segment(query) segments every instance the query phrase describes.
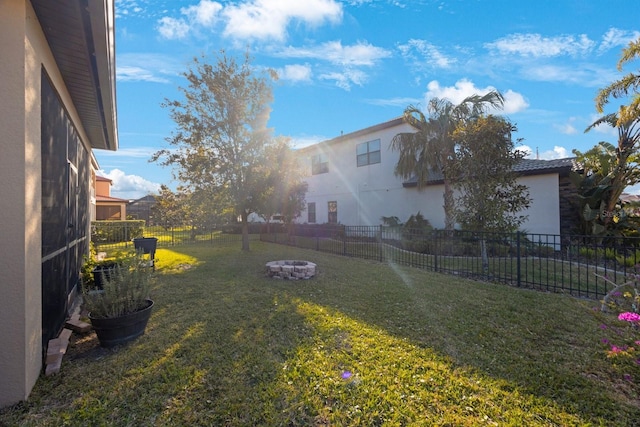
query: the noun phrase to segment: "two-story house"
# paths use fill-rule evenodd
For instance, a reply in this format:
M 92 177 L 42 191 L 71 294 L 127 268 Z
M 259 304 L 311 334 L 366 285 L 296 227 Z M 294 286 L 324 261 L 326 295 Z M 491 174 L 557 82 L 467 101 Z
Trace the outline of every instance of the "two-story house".
M 303 223 L 340 223 L 346 225 L 377 225 L 382 223 L 381 218 L 395 216 L 404 222 L 413 214 L 420 212 L 437 228 L 444 228 L 443 189 L 442 180 L 436 177 L 425 187 L 418 189 L 414 180 L 405 181 L 393 173 L 400 154 L 390 148 L 392 140 L 397 133 L 414 131 L 401 117 L 350 133 L 298 150 L 299 159 L 308 172 L 308 192 L 306 196 L 307 209 L 297 221 Z M 572 159 L 546 160 L 524 159 L 516 169 L 520 183 L 528 186 L 532 201 L 531 205 L 523 214 L 528 216 L 528 221 L 521 227 L 531 233 L 558 234 L 566 226 L 568 219 L 561 220 L 561 207 L 568 203 L 568 196 L 560 189 L 567 187 L 569 173 L 573 164 Z
M 126 207 L 129 201 L 125 199 L 118 198 L 111 196 L 111 192 L 112 180 L 101 176 L 95 176 L 95 220 L 125 220 L 127 213 Z

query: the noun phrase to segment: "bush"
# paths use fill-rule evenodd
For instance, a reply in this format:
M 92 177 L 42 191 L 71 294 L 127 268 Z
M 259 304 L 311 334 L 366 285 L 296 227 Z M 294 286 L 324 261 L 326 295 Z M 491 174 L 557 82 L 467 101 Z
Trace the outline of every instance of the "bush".
M 133 313 L 147 306 L 150 290 L 150 280 L 152 268 L 141 253 L 132 256 L 120 258 L 109 276 L 103 275 L 102 279 L 103 285 L 103 290 L 93 290 L 85 288 L 83 297 L 86 308 L 93 318 L 111 318 Z

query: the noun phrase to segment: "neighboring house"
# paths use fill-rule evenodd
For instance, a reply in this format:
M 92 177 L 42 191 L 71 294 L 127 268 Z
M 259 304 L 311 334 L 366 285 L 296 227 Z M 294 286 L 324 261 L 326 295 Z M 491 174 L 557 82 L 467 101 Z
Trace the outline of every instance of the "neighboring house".
M 152 209 L 156 203 L 156 197 L 152 195 L 148 195 L 141 198 L 131 201 L 127 206 L 127 214 L 129 218 L 137 220 L 145 220 L 148 227 L 154 224 L 153 221 Z
M 420 212 L 437 228 L 444 228 L 443 189 L 442 179 L 436 179 L 418 191 L 415 180 L 406 181 L 394 175 L 394 171 L 399 155 L 389 147 L 394 136 L 402 132 L 413 132 L 411 126 L 405 123 L 401 117 L 298 150 L 298 155 L 310 174 L 306 179 L 309 185 L 306 197 L 307 209 L 297 221 L 303 223 L 340 223 L 346 225 L 381 225 L 381 217 L 397 216 L 403 223 L 413 214 Z M 561 229 L 568 231 L 572 221 L 571 192 L 568 175 L 573 166 L 572 159 L 554 160 L 523 160 L 515 171 L 520 174 L 519 182 L 529 187 L 532 202 L 530 208 L 523 212 L 528 218 L 521 228 L 531 233 L 560 234 Z
M 115 97 L 114 0 L 1 0 L 0 5 L 0 142 L 0 196 L 4 213 L 0 226 L 2 253 L 0 260 L 0 342 L 3 346 L 0 362 L 0 407 L 26 399 L 40 374 L 47 345 L 62 329 L 77 291 L 83 256 L 88 253 L 91 209 L 91 180 L 98 166 L 92 153 L 95 148 L 116 150 L 118 146 Z
M 622 207 L 627 214 L 627 215 L 636 217 L 640 217 L 640 195 L 634 194 L 623 193 L 620 198 L 623 206 Z
M 127 208 L 128 200 L 119 198 L 112 197 L 110 192 L 111 190 L 112 180 L 99 176 L 95 176 L 95 207 L 96 211 L 95 216 L 95 220 L 123 220 L 127 219 Z

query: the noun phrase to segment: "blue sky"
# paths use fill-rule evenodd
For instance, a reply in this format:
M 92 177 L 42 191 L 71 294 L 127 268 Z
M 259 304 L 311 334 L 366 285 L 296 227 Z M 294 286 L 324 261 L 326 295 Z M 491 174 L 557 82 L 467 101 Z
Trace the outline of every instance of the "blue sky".
M 549 0 L 526 1 L 496 0 L 250 0 L 232 1 L 190 0 L 116 0 L 116 49 L 119 152 L 95 151 L 103 176 L 113 179 L 112 196 L 133 199 L 157 190 L 161 183 L 176 188 L 170 169 L 148 162 L 153 152 L 169 146 L 165 140 L 175 127 L 161 103 L 166 99 L 180 99 L 179 86 L 186 86 L 182 75 L 194 57 L 207 56 L 212 64 L 221 49 L 241 60 L 247 48 L 251 52 L 253 66 L 275 69 L 278 73 L 269 125 L 276 135 L 288 136 L 299 147 L 371 126 L 398 117 L 409 104 L 424 107 L 433 96 L 458 102 L 468 95 L 498 89 L 506 98 L 504 114 L 518 126 L 517 138 L 523 138 L 521 149 L 545 159 L 571 156 L 572 149 L 587 150 L 600 141 L 616 142 L 614 130 L 602 128 L 584 134 L 584 130 L 597 118 L 593 100 L 599 88 L 640 67 L 633 62 L 620 72 L 615 68 L 622 48 L 640 35 L 638 0 Z M 611 103 L 606 112 L 616 112 L 618 103 Z M 640 193 L 640 186 L 630 192 Z

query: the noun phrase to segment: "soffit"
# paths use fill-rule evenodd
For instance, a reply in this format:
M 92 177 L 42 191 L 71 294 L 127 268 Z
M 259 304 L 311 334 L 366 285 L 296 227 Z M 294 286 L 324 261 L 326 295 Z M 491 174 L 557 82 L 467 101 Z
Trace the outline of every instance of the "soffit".
M 115 90 L 114 13 L 113 0 L 31 0 L 33 7 L 77 111 L 93 148 L 114 150 L 118 148 Z

